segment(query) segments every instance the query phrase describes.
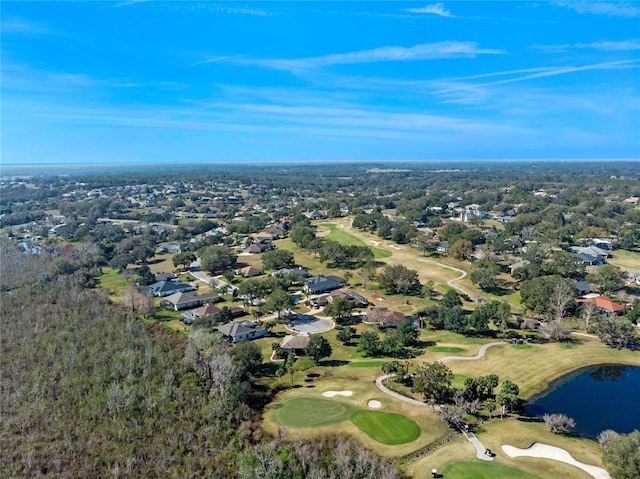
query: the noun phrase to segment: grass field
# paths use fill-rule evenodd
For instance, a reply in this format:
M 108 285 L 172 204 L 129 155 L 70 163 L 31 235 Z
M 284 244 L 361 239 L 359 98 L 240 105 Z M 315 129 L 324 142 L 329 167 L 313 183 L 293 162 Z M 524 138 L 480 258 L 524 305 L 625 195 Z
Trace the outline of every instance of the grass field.
M 385 361 L 355 361 L 349 363 L 349 367 L 356 368 L 380 368 Z
M 459 353 L 465 351 L 465 349 L 460 347 L 450 346 L 433 346 L 428 348 L 428 350 L 432 352 L 453 353 Z
M 415 422 L 403 416 L 396 414 L 375 411 L 359 410 L 354 413 L 351 417 L 351 421 L 361 430 L 375 440 L 383 444 L 390 445 L 404 444 L 416 440 L 420 435 L 420 428 Z
M 640 253 L 623 250 L 614 250 L 613 253 L 613 257 L 607 259 L 607 263 L 611 264 L 620 268 L 624 271 L 631 272 L 640 272 Z
M 609 348 L 597 343 L 582 343 L 576 342 L 570 350 L 565 349 L 562 344 L 555 343 L 531 345 L 530 349 L 515 348 L 511 345 L 500 346 L 489 349 L 484 358 L 476 361 L 450 361 L 446 364 L 452 369 L 454 373 L 469 376 L 479 376 L 494 372 L 502 379 L 510 379 L 520 387 L 520 394 L 522 398 L 527 398 L 544 389 L 554 380 L 567 373 L 585 366 L 601 364 L 621 364 L 640 365 L 640 355 L 636 352 L 629 350 L 620 350 Z
M 443 476 L 448 479 L 467 479 L 471 478 L 476 479 L 539 479 L 538 476 L 534 476 L 517 469 L 511 468 L 496 462 L 460 462 L 448 465 L 442 472 Z
M 375 259 L 381 259 L 390 257 L 392 255 L 391 251 L 381 249 L 366 243 L 361 239 L 353 235 L 332 223 L 319 223 L 318 235 L 327 239 L 335 241 L 343 245 L 354 246 L 368 246 L 373 251 Z M 329 229 L 328 233 L 324 232 L 323 229 Z
M 276 411 L 276 417 L 279 422 L 286 426 L 297 428 L 322 426 L 347 421 L 352 415 L 354 411 L 353 407 L 347 403 L 337 400 L 328 399 L 313 397 L 299 396 L 291 399 L 282 404 Z

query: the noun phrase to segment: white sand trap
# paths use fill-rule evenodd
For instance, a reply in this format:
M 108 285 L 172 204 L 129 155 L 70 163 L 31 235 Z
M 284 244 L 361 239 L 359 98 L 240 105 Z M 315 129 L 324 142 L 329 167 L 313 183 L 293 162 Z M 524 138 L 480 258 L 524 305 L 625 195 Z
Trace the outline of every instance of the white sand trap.
M 530 457 L 550 459 L 569 464 L 579 468 L 583 470 L 596 479 L 611 479 L 609 473 L 602 468 L 580 462 L 574 459 L 568 451 L 557 447 L 539 443 L 534 443 L 529 449 L 522 449 L 507 445 L 502 445 L 501 448 L 509 457 Z
M 399 246 L 395 245 L 389 245 L 389 247 L 394 249 L 397 250 L 402 250 L 403 248 Z
M 353 392 L 349 390 L 344 390 L 346 391 L 327 391 L 322 393 L 322 396 L 331 398 L 337 396 L 352 396 Z
M 381 407 L 381 402 L 376 400 L 369 400 L 368 403 L 368 407 L 372 408 L 376 408 L 376 409 Z
M 382 243 L 380 241 L 370 240 L 369 239 L 369 243 L 370 243 L 377 247 L 378 246 Z

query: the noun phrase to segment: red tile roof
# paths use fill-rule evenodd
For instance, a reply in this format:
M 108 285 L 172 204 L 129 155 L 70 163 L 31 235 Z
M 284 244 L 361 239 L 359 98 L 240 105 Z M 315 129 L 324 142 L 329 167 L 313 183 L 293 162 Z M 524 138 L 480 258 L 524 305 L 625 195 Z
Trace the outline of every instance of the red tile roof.
M 576 302 L 583 303 L 589 303 L 593 304 L 598 308 L 605 311 L 612 312 L 617 312 L 626 310 L 628 306 L 615 303 L 609 298 L 605 296 L 599 296 L 595 297 L 575 300 Z

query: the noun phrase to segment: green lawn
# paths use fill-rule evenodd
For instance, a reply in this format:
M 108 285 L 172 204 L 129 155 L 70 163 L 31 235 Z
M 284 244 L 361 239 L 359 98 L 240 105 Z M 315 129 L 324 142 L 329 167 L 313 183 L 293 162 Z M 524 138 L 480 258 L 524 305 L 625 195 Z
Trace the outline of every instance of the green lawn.
M 357 361 L 355 362 L 351 362 L 349 363 L 349 367 L 358 368 L 365 368 L 374 367 L 378 368 L 382 366 L 382 364 L 386 361 Z
M 390 445 L 394 445 L 406 443 L 416 440 L 420 435 L 420 428 L 415 422 L 401 415 L 390 413 L 385 413 L 376 411 L 358 410 L 351 417 L 351 421 L 361 430 L 373 439 L 383 444 Z
M 516 469 L 508 467 L 497 462 L 489 462 L 475 461 L 473 462 L 459 462 L 449 465 L 441 472 L 443 476 L 448 479 L 466 479 L 470 478 L 477 479 L 538 479 L 537 477 Z
M 331 223 L 321 223 L 317 226 L 329 229 L 329 234 L 325 235 L 324 238 L 335 241 L 343 245 L 356 246 L 368 246 L 373 252 L 376 259 L 388 258 L 392 255 L 391 251 L 381 249 L 365 243 L 363 240 L 351 234 Z
M 459 347 L 437 346 L 433 346 L 428 348 L 429 351 L 434 352 L 456 353 L 462 352 L 466 349 Z
M 109 268 L 103 268 L 103 274 L 98 279 L 100 286 L 109 291 L 109 295 L 113 298 L 120 296 L 129 282 L 133 282 L 138 276 L 131 274 L 122 274 L 120 270 Z
M 276 411 L 276 418 L 282 425 L 295 428 L 308 427 L 315 427 L 338 423 L 348 420 L 353 413 L 354 409 L 350 404 L 334 399 L 328 399 L 304 396 L 299 396 L 291 399 L 283 403 Z

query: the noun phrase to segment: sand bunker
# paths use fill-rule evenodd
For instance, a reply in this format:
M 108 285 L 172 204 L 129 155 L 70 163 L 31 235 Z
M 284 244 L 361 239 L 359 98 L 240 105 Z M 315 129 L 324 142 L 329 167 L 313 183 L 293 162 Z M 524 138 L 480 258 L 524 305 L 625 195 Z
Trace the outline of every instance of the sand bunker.
M 382 243 L 380 241 L 370 240 L 369 239 L 369 243 L 370 243 L 377 247 L 378 246 Z
M 539 443 L 534 443 L 529 449 L 523 449 L 508 445 L 501 445 L 502 449 L 509 457 L 519 457 L 523 456 L 550 459 L 566 463 L 582 469 L 596 479 L 611 479 L 607 471 L 599 467 L 583 463 L 576 460 L 565 450 L 557 447 Z
M 397 250 L 402 250 L 403 248 L 399 246 L 395 245 L 389 245 L 389 247 L 394 249 Z
M 322 396 L 331 398 L 337 396 L 352 396 L 353 392 L 349 390 L 344 390 L 346 391 L 327 391 L 322 393 Z
M 380 408 L 382 404 L 381 403 L 380 401 L 375 400 L 371 400 L 369 401 L 368 402 L 368 407 L 373 408 Z

